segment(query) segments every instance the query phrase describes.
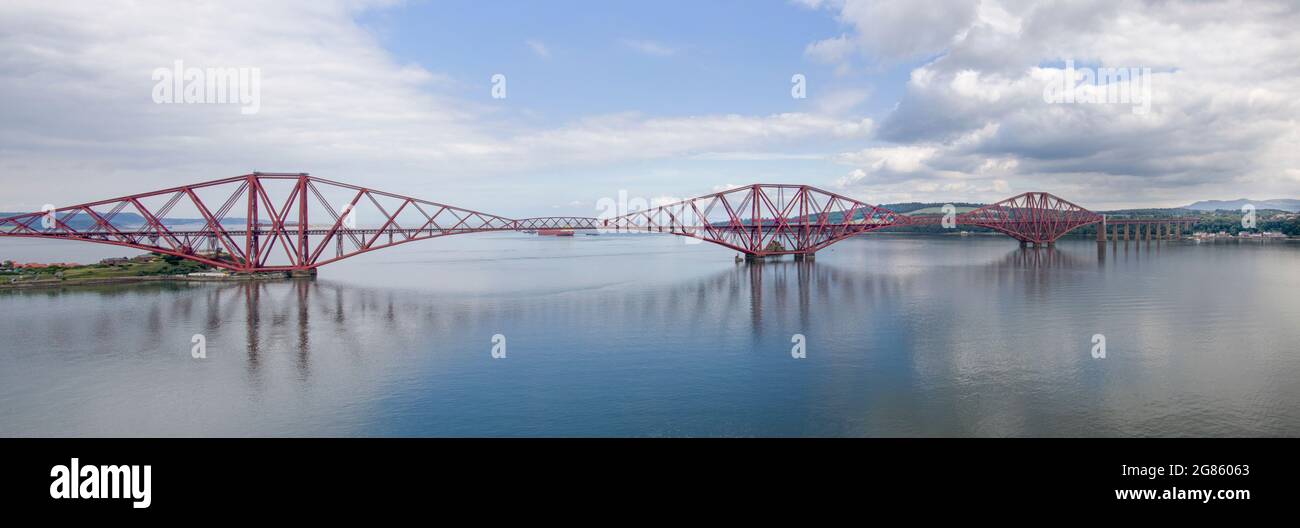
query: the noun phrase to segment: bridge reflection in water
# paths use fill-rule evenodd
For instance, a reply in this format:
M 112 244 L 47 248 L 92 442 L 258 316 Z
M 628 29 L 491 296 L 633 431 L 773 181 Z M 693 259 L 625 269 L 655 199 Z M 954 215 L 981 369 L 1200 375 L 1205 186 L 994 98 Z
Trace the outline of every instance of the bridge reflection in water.
M 656 321 L 679 317 L 687 321 L 686 331 L 703 331 L 712 323 L 689 315 L 710 313 L 747 314 L 752 334 L 761 339 L 773 326 L 810 327 L 811 319 L 829 303 L 849 314 L 868 314 L 907 297 L 907 292 L 928 279 L 924 275 L 867 273 L 840 263 L 784 260 L 729 266 L 728 270 L 655 287 L 657 295 L 647 296 L 635 288 L 606 291 L 563 306 L 564 312 L 551 305 L 538 307 L 461 299 L 453 304 L 435 296 L 417 295 L 391 288 L 369 288 L 326 279 L 86 286 L 63 290 L 17 290 L 3 293 L 15 297 L 102 297 L 109 305 L 123 297 L 133 304 L 146 302 L 144 331 L 154 335 L 176 326 L 199 329 L 219 353 L 244 352 L 249 373 L 257 374 L 265 354 L 291 350 L 300 379 L 310 378 L 312 348 L 342 349 L 359 352 L 372 348 L 365 339 L 376 330 L 418 334 L 454 332 L 468 321 L 509 319 L 524 326 L 559 327 L 574 324 L 589 324 L 604 317 L 636 321 Z M 1014 248 L 981 266 L 957 268 L 959 273 L 976 275 L 995 284 L 1042 276 L 1039 271 L 1084 269 L 1089 261 L 1075 252 L 1046 248 Z M 80 337 L 90 340 L 119 338 L 114 334 L 125 330 L 111 310 L 89 314 L 93 327 L 108 335 Z M 417 346 L 419 337 L 413 335 L 409 344 Z
M 1180 290 L 1172 277 L 1196 276 L 1209 268 L 1287 266 L 1297 258 L 1280 245 L 1238 249 L 1143 242 L 1097 260 L 1092 241 L 1071 241 L 1054 248 L 1008 248 L 1005 240 L 989 237 L 879 237 L 837 245 L 817 263 L 787 260 L 746 265 L 718 262 L 715 250 L 651 236 L 648 242 L 601 236 L 547 244 L 530 237 L 502 237 L 499 247 L 549 247 L 550 259 L 482 258 L 473 252 L 472 261 L 357 262 L 316 280 L 235 283 L 153 284 L 0 292 L 0 329 L 10 343 L 0 351 L 6 405 L 0 408 L 0 434 L 87 435 L 584 435 L 619 434 L 912 435 L 1293 433 L 1300 430 L 1300 413 L 1285 405 L 1261 407 L 1250 402 L 1294 402 L 1294 386 L 1277 382 L 1300 374 L 1300 366 L 1277 343 L 1300 341 L 1295 300 L 1281 293 L 1300 284 L 1264 284 L 1257 273 L 1217 274 L 1218 279 Z M 1105 333 L 1114 356 L 1101 363 L 1088 355 L 1093 333 Z M 808 359 L 791 358 L 792 335 L 806 335 Z M 497 361 L 490 354 L 495 334 L 508 338 L 508 357 Z M 192 335 L 206 336 L 207 360 L 191 359 Z M 522 270 L 547 280 L 497 281 Z M 400 278 L 404 283 L 374 287 L 374 274 Z M 591 266 L 574 271 L 572 252 L 582 252 Z

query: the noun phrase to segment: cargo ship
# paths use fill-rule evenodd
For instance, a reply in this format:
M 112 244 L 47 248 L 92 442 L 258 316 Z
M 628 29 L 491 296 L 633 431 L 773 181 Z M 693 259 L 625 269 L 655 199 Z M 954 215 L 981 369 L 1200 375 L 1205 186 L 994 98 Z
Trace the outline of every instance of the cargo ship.
M 540 236 L 574 236 L 575 233 L 573 229 L 538 229 L 536 233 Z

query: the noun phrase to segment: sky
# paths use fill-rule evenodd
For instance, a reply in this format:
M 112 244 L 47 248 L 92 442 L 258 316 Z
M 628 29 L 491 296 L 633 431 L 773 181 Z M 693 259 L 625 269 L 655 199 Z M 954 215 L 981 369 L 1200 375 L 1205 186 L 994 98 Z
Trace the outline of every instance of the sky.
M 0 211 L 36 210 L 259 171 L 299 172 L 508 216 L 595 215 L 597 201 L 626 193 L 651 200 L 695 196 L 750 183 L 805 183 L 868 202 L 992 202 L 1026 191 L 1048 191 L 1091 209 L 1184 205 L 1200 199 L 1300 198 L 1300 35 L 1300 5 L 1293 2 L 1065 1 L 665 0 L 651 2 L 306 0 L 197 2 L 7 0 L 0 13 Z M 177 60 L 188 68 L 254 68 L 258 73 L 258 105 L 158 103 L 156 69 L 171 69 Z M 1052 103 L 1044 92 L 1071 64 L 1078 69 L 1137 68 L 1152 97 L 1145 113 L 1130 102 Z

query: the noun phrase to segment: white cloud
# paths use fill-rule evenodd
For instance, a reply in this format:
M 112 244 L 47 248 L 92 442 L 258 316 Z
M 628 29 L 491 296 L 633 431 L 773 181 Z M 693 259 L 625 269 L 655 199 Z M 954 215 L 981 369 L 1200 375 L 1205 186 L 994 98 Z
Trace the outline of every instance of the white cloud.
M 678 52 L 678 49 L 669 46 L 655 41 L 648 40 L 624 39 L 620 42 L 625 46 L 631 49 L 648 56 L 663 57 L 674 55 Z
M 844 114 L 866 101 L 870 96 L 870 90 L 853 88 L 831 90 L 823 95 L 815 95 L 812 99 L 818 111 L 823 114 L 832 115 Z
M 855 29 L 858 42 L 861 47 L 876 58 L 887 60 L 901 60 L 924 56 L 941 52 L 949 46 L 958 32 L 967 27 L 976 17 L 976 4 L 968 0 L 950 0 L 934 2 L 908 2 L 861 0 L 846 0 L 840 8 L 840 19 Z
M 808 44 L 805 50 L 804 55 L 817 62 L 834 64 L 842 62 L 854 52 L 855 46 L 846 34 L 838 37 L 826 39 Z
M 963 180 L 966 191 L 1045 190 L 1097 205 L 1177 204 L 1200 198 L 1249 195 L 1296 196 L 1300 188 L 1287 172 L 1300 164 L 1300 99 L 1300 70 L 1293 56 L 1300 40 L 1293 28 L 1300 25 L 1300 9 L 1286 2 L 1103 2 L 1089 6 L 1024 1 L 982 2 L 966 16 L 953 16 L 954 25 L 932 21 L 930 13 L 942 11 L 919 3 L 849 2 L 840 6 L 840 18 L 858 30 L 849 36 L 874 58 L 887 61 L 919 56 L 937 56 L 913 68 L 901 101 L 880 123 L 875 140 L 887 142 L 882 147 L 837 158 L 855 166 L 840 182 L 864 193 L 908 194 L 902 185 L 939 191 Z M 1150 115 L 1134 115 L 1129 104 L 1046 104 L 1042 96 L 1047 76 L 1066 58 L 1093 66 L 1151 68 L 1154 102 Z M 931 152 L 924 159 L 899 158 L 903 152 Z M 919 162 L 901 171 L 900 161 Z M 884 42 L 891 34 L 903 39 L 895 43 Z M 886 151 L 890 144 L 909 151 Z
M 796 113 L 788 113 L 760 117 L 736 115 L 706 116 L 682 118 L 644 118 L 635 114 L 611 115 L 585 119 L 562 128 L 517 136 L 503 145 L 504 151 L 495 153 L 534 159 L 546 158 L 582 162 L 693 156 L 712 152 L 736 150 L 748 146 L 780 145 L 805 138 L 866 138 L 872 130 L 871 120 L 849 121 L 819 115 Z
M 551 53 L 547 47 L 543 42 L 536 40 L 529 40 L 525 42 L 529 48 L 539 57 L 544 59 L 548 59 L 551 57 Z
M 0 140 L 0 177 L 6 186 L 6 207 L 72 203 L 255 171 L 303 171 L 346 180 L 363 178 L 368 186 L 453 202 L 492 185 L 491 180 L 467 175 L 522 179 L 519 173 L 557 167 L 592 169 L 626 161 L 685 158 L 710 152 L 779 152 L 798 144 L 838 138 L 865 138 L 872 123 L 810 114 L 645 116 L 634 114 L 594 116 L 557 127 L 530 126 L 508 105 L 491 102 L 488 79 L 462 79 L 396 60 L 355 19 L 361 11 L 385 5 L 351 0 L 199 3 L 104 1 L 91 10 L 77 4 L 31 0 L 0 3 Z M 261 70 L 261 111 L 255 115 L 241 115 L 237 105 L 158 105 L 151 102 L 152 71 L 180 59 L 192 67 L 255 67 Z M 482 85 L 482 100 L 449 95 L 466 84 Z M 50 176 L 78 185 L 50 187 Z

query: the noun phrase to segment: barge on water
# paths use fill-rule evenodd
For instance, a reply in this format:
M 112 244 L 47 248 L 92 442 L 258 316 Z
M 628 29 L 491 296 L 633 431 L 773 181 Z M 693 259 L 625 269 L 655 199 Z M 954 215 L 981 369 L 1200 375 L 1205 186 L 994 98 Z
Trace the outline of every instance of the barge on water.
M 572 237 L 575 233 L 573 229 L 538 229 L 536 233 L 540 236 L 565 236 Z

